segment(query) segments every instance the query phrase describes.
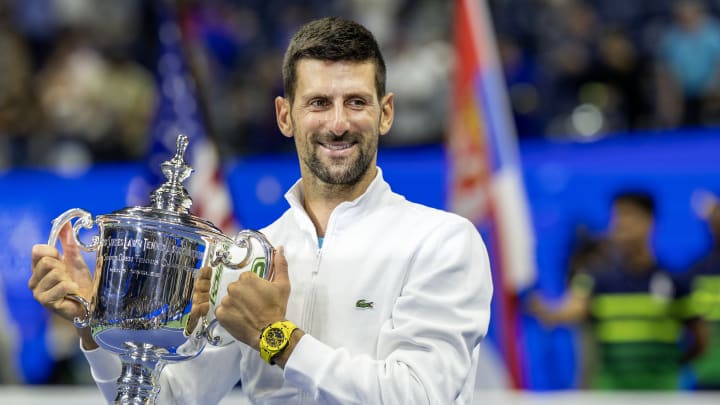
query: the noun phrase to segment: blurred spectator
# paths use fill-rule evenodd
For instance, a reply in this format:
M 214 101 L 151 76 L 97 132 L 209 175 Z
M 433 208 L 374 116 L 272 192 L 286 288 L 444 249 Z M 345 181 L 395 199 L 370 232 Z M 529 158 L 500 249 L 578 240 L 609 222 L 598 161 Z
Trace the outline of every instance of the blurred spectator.
M 547 93 L 547 89 L 540 87 L 546 82 L 542 68 L 527 49 L 524 49 L 516 39 L 508 35 L 500 35 L 497 41 L 499 58 L 507 85 L 509 99 L 514 117 L 516 130 L 519 136 L 537 136 L 544 133 L 546 111 L 548 107 L 543 101 L 543 94 Z
M 0 384 L 13 384 L 21 382 L 18 376 L 21 374 L 17 368 L 17 354 L 19 345 L 17 328 L 13 319 L 7 310 L 7 303 L 4 292 L 4 284 L 0 276 Z
M 690 275 L 692 279 L 693 299 L 696 311 L 707 320 L 709 328 L 709 340 L 708 350 L 703 356 L 693 363 L 695 388 L 703 390 L 720 390 L 720 199 L 713 195 L 708 195 L 701 208 L 700 213 L 707 223 L 711 236 L 712 244 L 706 255 L 695 263 L 692 267 Z
M 59 38 L 57 48 L 39 75 L 40 98 L 55 136 L 62 142 L 71 144 L 76 154 L 72 160 L 90 162 L 99 161 L 140 159 L 146 145 L 146 133 L 154 108 L 155 93 L 153 79 L 149 72 L 128 58 L 122 49 L 107 48 L 104 53 L 88 42 L 90 35 L 76 30 L 68 30 Z M 68 158 L 59 153 L 54 159 Z M 60 153 L 67 153 L 67 148 Z
M 22 36 L 0 17 L 0 74 L 0 168 L 28 164 L 42 129 L 42 115 L 38 107 L 32 80 L 32 63 L 28 47 Z
M 592 80 L 595 84 L 594 94 L 588 94 L 587 100 L 599 106 L 604 112 L 608 121 L 608 128 L 613 131 L 627 131 L 650 126 L 649 92 L 646 88 L 650 86 L 645 79 L 650 68 L 640 55 L 636 45 L 623 27 L 609 27 L 599 36 L 597 50 L 598 61 L 593 70 Z
M 568 287 L 572 287 L 573 282 L 577 276 L 585 274 L 597 268 L 602 267 L 605 260 L 611 253 L 611 247 L 605 235 L 593 235 L 585 225 L 581 225 L 576 228 L 568 261 L 568 275 L 566 281 Z M 578 347 L 577 352 L 578 356 L 578 379 L 577 384 L 579 389 L 588 389 L 593 388 L 593 376 L 597 372 L 598 352 L 598 341 L 595 335 L 594 326 L 587 317 L 577 322 L 578 330 Z
M 695 126 L 716 122 L 720 115 L 720 29 L 720 23 L 713 17 L 708 14 L 701 0 L 679 0 L 673 7 L 674 19 L 663 34 L 658 50 L 658 118 L 662 124 L 672 127 L 679 125 Z
M 538 32 L 541 41 L 539 50 L 542 63 L 546 65 L 551 75 L 553 101 L 549 110 L 549 125 L 547 131 L 554 135 L 594 136 L 603 129 L 604 123 L 597 105 L 590 100 L 583 100 L 582 87 L 592 79 L 592 69 L 597 59 L 595 46 L 598 40 L 601 26 L 593 3 L 581 1 L 564 1 L 559 3 L 546 14 L 548 27 Z M 590 121 L 581 122 L 577 119 L 573 120 L 573 113 L 581 106 L 588 112 L 594 112 L 596 116 L 595 125 L 587 125 Z
M 589 317 L 594 327 L 594 339 L 597 343 L 597 359 L 587 359 L 598 363 L 592 365 L 591 387 L 596 389 L 669 390 L 680 388 L 680 373 L 682 364 L 698 356 L 703 351 L 702 324 L 692 313 L 688 305 L 689 287 L 657 263 L 652 247 L 652 236 L 655 218 L 655 198 L 644 192 L 621 192 L 613 199 L 607 246 L 601 260 L 597 250 L 593 249 L 592 260 L 583 262 L 583 268 L 572 278 L 570 291 L 558 305 L 548 304 L 537 295 L 530 297 L 530 310 L 541 320 L 551 325 L 559 323 L 577 323 Z M 690 345 L 683 350 L 680 344 L 684 327 L 690 336 Z
M 449 18 L 451 2 L 424 1 L 406 2 L 396 0 L 385 6 L 390 9 L 396 8 L 396 12 L 390 14 L 391 20 L 378 18 L 372 13 L 358 11 L 366 7 L 362 1 L 355 1 L 354 14 L 359 14 L 368 19 L 373 17 L 377 20 L 372 26 L 385 21 L 388 25 L 379 41 L 386 56 L 388 82 L 394 85 L 387 91 L 396 92 L 395 107 L 399 113 L 394 122 L 392 136 L 380 138 L 382 145 L 398 146 L 440 142 L 445 128 L 445 118 L 447 114 L 447 88 L 450 77 L 452 53 L 448 39 L 450 34 Z M 447 16 L 446 20 L 440 20 L 437 16 Z

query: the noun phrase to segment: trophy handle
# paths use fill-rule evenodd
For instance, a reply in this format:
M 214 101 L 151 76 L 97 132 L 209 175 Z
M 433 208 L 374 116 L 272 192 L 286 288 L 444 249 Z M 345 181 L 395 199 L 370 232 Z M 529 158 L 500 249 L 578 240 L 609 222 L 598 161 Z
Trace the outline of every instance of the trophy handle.
M 77 221 L 72 225 L 73 233 L 72 231 L 73 238 L 80 248 L 89 252 L 95 250 L 99 243 L 99 239 L 96 235 L 90 244 L 86 244 L 79 239 L 78 234 L 81 227 L 88 229 L 92 228 L 94 222 L 90 213 L 84 210 L 78 208 L 74 208 L 66 211 L 52 221 L 52 226 L 47 244 L 51 246 L 56 246 L 59 233 L 63 226 L 77 217 Z M 81 304 L 85 312 L 83 317 L 75 317 L 73 320 L 74 325 L 79 328 L 84 328 L 89 325 L 90 307 L 89 302 L 82 297 L 76 294 L 68 294 L 66 297 Z
M 221 264 L 232 270 L 236 270 L 247 266 L 253 258 L 252 251 L 252 243 L 251 239 L 256 239 L 260 244 L 263 250 L 264 257 L 264 261 L 253 261 L 251 271 L 265 280 L 272 281 L 273 277 L 273 256 L 274 248 L 265 236 L 260 232 L 252 230 L 243 230 L 238 233 L 234 239 L 235 245 L 245 249 L 246 253 L 243 259 L 239 262 L 235 263 L 231 262 L 229 258 L 230 254 L 226 251 L 218 251 L 212 263 L 213 266 Z M 234 341 L 224 341 L 220 336 L 213 333 L 219 326 L 217 319 L 213 319 L 208 323 L 206 318 L 202 334 L 207 339 L 208 343 L 214 346 L 226 346 Z
M 94 222 L 90 213 L 84 210 L 78 208 L 74 208 L 66 211 L 52 221 L 52 227 L 48 241 L 48 245 L 52 246 L 56 246 L 59 233 L 63 226 L 77 216 L 78 219 L 73 226 L 73 232 L 72 234 L 75 242 L 84 250 L 89 252 L 95 250 L 99 243 L 99 237 L 93 237 L 92 242 L 88 245 L 81 241 L 78 236 L 79 231 L 81 227 L 88 229 L 92 228 Z
M 234 263 L 230 261 L 229 252 L 225 251 L 217 251 L 212 265 L 222 264 L 229 269 L 236 270 L 247 266 L 253 257 L 252 253 L 253 249 L 251 239 L 256 239 L 260 244 L 263 250 L 264 258 L 263 262 L 257 261 L 253 263 L 251 270 L 261 278 L 271 281 L 273 277 L 273 253 L 274 249 L 272 245 L 264 235 L 260 232 L 252 230 L 242 230 L 235 236 L 234 241 L 235 245 L 246 250 L 246 254 L 240 262 Z
M 84 310 L 85 314 L 83 317 L 77 316 L 73 318 L 73 324 L 78 328 L 85 328 L 89 326 L 90 305 L 88 301 L 79 295 L 77 294 L 67 294 L 66 298 L 73 300 L 81 304 Z
M 234 341 L 232 340 L 224 341 L 219 335 L 215 335 L 214 331 L 219 327 L 217 319 L 213 319 L 208 323 L 206 318 L 202 318 L 205 325 L 204 324 L 203 331 L 199 333 L 206 338 L 208 343 L 214 346 L 223 347 L 228 345 Z

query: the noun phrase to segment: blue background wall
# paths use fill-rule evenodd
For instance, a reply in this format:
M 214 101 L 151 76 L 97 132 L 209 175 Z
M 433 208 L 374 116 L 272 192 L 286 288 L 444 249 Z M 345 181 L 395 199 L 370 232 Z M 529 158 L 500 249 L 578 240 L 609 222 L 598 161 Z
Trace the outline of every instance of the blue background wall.
M 607 218 L 610 195 L 619 188 L 642 187 L 657 193 L 659 214 L 655 244 L 661 260 L 674 271 L 683 269 L 707 248 L 708 236 L 703 225 L 691 209 L 690 196 L 696 189 L 705 188 L 720 193 L 720 136 L 710 131 L 676 133 L 633 134 L 585 144 L 555 143 L 547 141 L 524 141 L 520 148 L 538 247 L 539 285 L 547 296 L 560 296 L 564 287 L 565 263 L 575 227 L 580 223 L 595 231 L 603 231 Z M 41 383 L 47 376 L 49 357 L 44 345 L 45 317 L 41 307 L 34 301 L 27 287 L 30 271 L 30 247 L 47 241 L 51 220 L 68 208 L 81 207 L 95 215 L 107 213 L 126 206 L 125 195 L 129 181 L 143 171 L 140 164 L 97 166 L 83 172 L 60 174 L 48 171 L 15 169 L 0 174 L 0 271 L 10 312 L 20 330 L 22 341 L 18 361 L 27 382 Z M 259 228 L 270 222 L 287 207 L 282 195 L 300 175 L 294 154 L 249 157 L 227 163 L 226 169 L 237 215 L 244 228 Z M 446 156 L 442 146 L 380 150 L 379 163 L 394 190 L 413 200 L 441 208 L 445 206 Z M 567 328 L 548 331 L 527 317 L 522 322 L 523 344 L 528 362 L 526 372 L 530 387 L 538 390 L 574 387 L 576 374 L 575 331 Z

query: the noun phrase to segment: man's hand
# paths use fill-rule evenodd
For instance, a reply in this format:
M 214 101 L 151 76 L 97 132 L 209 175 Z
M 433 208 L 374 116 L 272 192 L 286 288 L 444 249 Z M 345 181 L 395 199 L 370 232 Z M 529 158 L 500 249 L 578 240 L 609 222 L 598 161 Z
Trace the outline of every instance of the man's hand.
M 185 332 L 188 336 L 194 331 L 200 318 L 208 314 L 210 306 L 210 291 L 211 285 L 212 267 L 206 266 L 201 268 L 196 278 L 194 285 L 192 299 L 192 304 L 189 318 L 185 328 Z
M 72 228 L 68 222 L 61 230 L 59 234 L 64 254 L 61 256 L 56 247 L 45 244 L 35 244 L 32 249 L 32 274 L 28 284 L 33 293 L 34 298 L 49 310 L 67 320 L 72 320 L 76 317 L 86 317 L 85 311 L 81 304 L 66 297 L 70 294 L 76 294 L 89 301 L 92 294 L 92 287 L 93 283 L 91 274 L 72 235 Z M 97 347 L 92 339 L 88 340 L 89 334 L 87 329 L 77 331 L 83 338 L 83 343 L 86 349 Z
M 288 265 L 283 252 L 283 246 L 274 251 L 273 270 L 273 280 L 269 281 L 259 278 L 255 273 L 248 271 L 241 274 L 238 280 L 228 285 L 228 294 L 223 298 L 215 311 L 216 319 L 234 338 L 258 350 L 261 330 L 273 322 L 285 320 L 288 299 L 291 288 L 288 273 Z

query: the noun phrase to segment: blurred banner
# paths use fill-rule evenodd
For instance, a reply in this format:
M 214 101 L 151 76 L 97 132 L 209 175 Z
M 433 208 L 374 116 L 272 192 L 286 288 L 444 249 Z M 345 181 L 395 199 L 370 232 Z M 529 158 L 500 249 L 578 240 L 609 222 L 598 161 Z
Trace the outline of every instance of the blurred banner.
M 672 269 L 683 270 L 705 252 L 710 242 L 705 224 L 699 217 L 690 200 L 698 189 L 720 191 L 720 166 L 717 159 L 720 139 L 714 130 L 665 133 L 646 133 L 614 137 L 591 143 L 560 144 L 550 141 L 524 142 L 521 147 L 524 177 L 534 220 L 534 232 L 538 237 L 539 284 L 552 294 L 561 294 L 566 285 L 566 258 L 577 224 L 585 224 L 592 232 L 604 229 L 609 214 L 607 203 L 616 190 L 643 184 L 659 196 L 656 246 L 659 258 Z M 30 254 L 33 243 L 47 243 L 51 220 L 68 208 L 79 207 L 97 215 L 123 208 L 128 184 L 146 169 L 146 163 L 139 163 L 94 165 L 86 171 L 70 173 L 18 168 L 0 173 L 0 189 L 5 191 L 0 201 L 0 276 L 4 289 L 7 318 L 0 331 L 16 352 L 12 359 L 3 359 L 4 364 L 17 368 L 17 381 L 36 384 L 50 382 L 57 361 L 48 330 L 46 313 L 33 297 L 27 286 L 30 275 Z M 227 179 L 237 214 L 245 227 L 257 229 L 270 223 L 287 208 L 283 192 L 297 180 L 299 173 L 296 156 L 290 153 L 248 157 L 228 163 Z M 531 319 L 523 319 L 520 337 L 506 341 L 523 351 L 525 386 L 532 390 L 565 390 L 577 387 L 576 362 L 578 358 L 576 338 L 567 328 L 549 329 Z M 410 199 L 433 207 L 444 208 L 450 157 L 440 145 L 424 148 L 393 148 L 380 150 L 378 160 L 394 190 Z M 499 291 L 493 303 L 491 321 L 493 337 L 483 345 L 489 350 L 502 341 L 498 330 L 501 317 Z M 487 373 L 500 373 L 505 366 L 489 361 L 498 356 L 487 355 L 484 367 L 483 386 L 495 388 L 503 387 L 497 378 L 487 378 Z M 89 380 L 89 370 L 77 370 L 78 378 Z M 78 352 L 77 366 L 87 364 Z M 77 341 L 73 340 L 70 347 L 78 349 Z
M 208 125 L 198 87 L 193 75 L 184 43 L 184 34 L 178 21 L 181 16 L 176 10 L 158 2 L 156 7 L 159 45 L 156 76 L 159 94 L 155 119 L 150 130 L 151 139 L 146 160 L 146 172 L 134 179 L 129 186 L 127 200 L 128 205 L 148 205 L 150 192 L 166 180 L 161 171 L 161 164 L 175 155 L 177 136 L 182 133 L 188 137 L 189 143 L 185 159 L 194 170 L 186 185 L 193 202 L 191 213 L 208 220 L 225 232 L 230 233 L 239 229 L 234 213 L 232 201 L 221 165 L 218 152 L 208 133 Z
M 518 342 L 516 303 L 517 293 L 530 286 L 535 280 L 535 251 L 533 230 L 530 221 L 526 194 L 523 183 L 515 131 L 507 98 L 505 84 L 496 51 L 492 25 L 485 2 L 480 0 L 457 0 L 455 4 L 455 70 L 452 87 L 450 127 L 448 136 L 450 173 L 449 209 L 472 220 L 484 235 L 489 249 L 495 287 L 495 316 L 491 321 L 491 336 L 500 347 L 514 388 L 524 387 L 522 375 L 523 367 Z

